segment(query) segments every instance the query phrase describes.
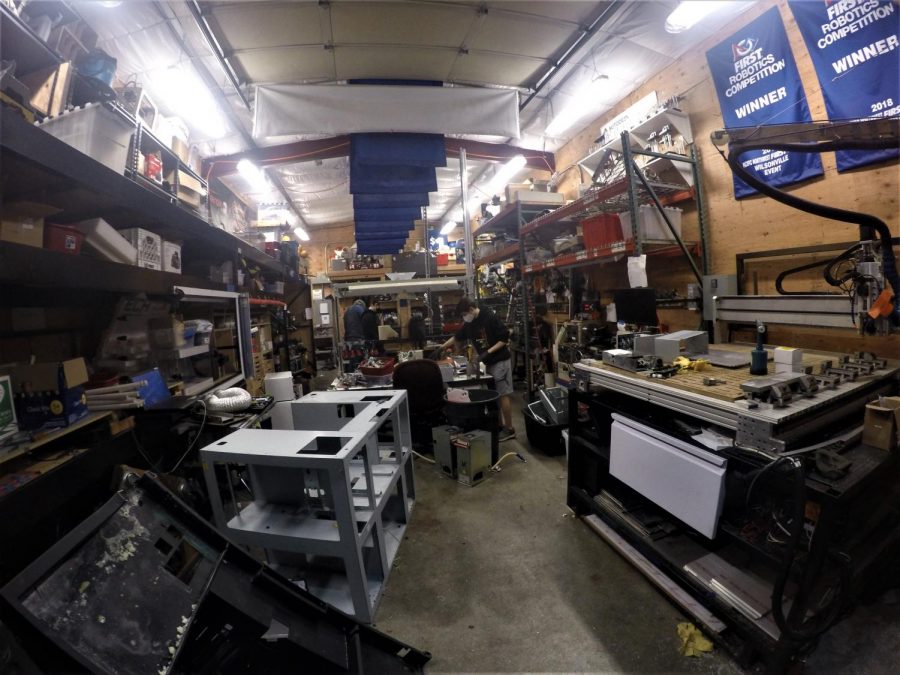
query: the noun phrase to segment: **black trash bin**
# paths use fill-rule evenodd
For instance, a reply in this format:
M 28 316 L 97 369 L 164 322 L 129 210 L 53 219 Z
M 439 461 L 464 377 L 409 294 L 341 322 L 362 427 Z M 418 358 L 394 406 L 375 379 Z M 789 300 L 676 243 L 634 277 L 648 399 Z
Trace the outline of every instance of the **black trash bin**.
M 532 448 L 539 450 L 548 455 L 559 455 L 565 453 L 565 447 L 562 435 L 562 430 L 567 428 L 568 424 L 554 424 L 541 401 L 537 401 L 524 407 L 523 411 L 528 441 Z
M 489 431 L 491 435 L 491 443 L 492 463 L 496 463 L 499 458 L 499 393 L 493 390 L 483 389 L 468 389 L 470 401 L 462 403 L 449 401 L 445 395 L 446 405 L 444 411 L 449 424 L 467 431 L 478 429 Z

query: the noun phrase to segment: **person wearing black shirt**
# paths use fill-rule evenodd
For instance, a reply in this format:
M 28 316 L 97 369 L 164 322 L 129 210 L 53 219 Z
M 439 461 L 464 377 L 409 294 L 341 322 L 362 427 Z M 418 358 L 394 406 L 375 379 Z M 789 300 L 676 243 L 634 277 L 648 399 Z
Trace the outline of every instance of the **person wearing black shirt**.
M 377 313 L 379 309 L 379 303 L 376 301 L 371 303 L 369 307 L 364 311 L 361 317 L 363 335 L 366 341 L 374 343 L 379 340 L 378 330 L 379 318 Z
M 464 325 L 456 334 L 442 345 L 442 351 L 453 347 L 458 350 L 469 340 L 475 341 L 483 336 L 485 347 L 478 353 L 478 360 L 485 364 L 486 370 L 494 378 L 495 388 L 500 395 L 500 406 L 503 428 L 500 434 L 501 442 L 516 437 L 512 422 L 511 397 L 513 390 L 511 354 L 507 345 L 509 340 L 509 331 L 492 310 L 485 308 L 480 308 L 468 298 L 464 298 L 457 304 L 457 312 L 463 319 Z

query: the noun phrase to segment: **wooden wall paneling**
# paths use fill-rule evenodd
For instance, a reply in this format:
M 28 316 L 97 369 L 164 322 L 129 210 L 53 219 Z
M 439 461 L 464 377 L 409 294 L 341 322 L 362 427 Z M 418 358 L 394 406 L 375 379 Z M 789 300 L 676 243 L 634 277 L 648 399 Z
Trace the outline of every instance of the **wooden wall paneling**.
M 593 121 L 557 152 L 557 166 L 562 177 L 558 186 L 570 199 L 576 196 L 582 173 L 570 167 L 585 155 L 605 122 L 653 90 L 657 91 L 660 100 L 682 94 L 681 108 L 690 115 L 693 133 L 701 165 L 701 178 L 705 192 L 709 226 L 711 272 L 718 274 L 735 273 L 735 254 L 749 252 L 855 240 L 859 236 L 857 226 L 822 219 L 788 207 L 762 196 L 734 200 L 732 173 L 708 138 L 712 131 L 724 125 L 704 53 L 726 36 L 738 30 L 775 5 L 782 15 L 804 87 L 813 119 L 827 119 L 818 81 L 804 44 L 785 0 L 761 0 L 713 38 L 699 44 L 676 63 L 652 77 L 605 115 Z M 822 153 L 824 176 L 787 189 L 798 196 L 812 201 L 870 213 L 886 221 L 894 234 L 900 234 L 898 199 L 900 192 L 900 167 L 896 161 L 837 174 L 834 153 Z M 648 261 L 651 279 L 691 282 L 690 275 L 677 275 L 669 258 Z M 776 265 L 756 266 L 761 293 L 774 293 L 774 277 L 783 268 Z M 686 239 L 697 230 L 696 209 L 685 209 L 683 224 Z M 660 277 L 653 273 L 658 268 L 670 268 Z M 597 272 L 599 282 L 605 273 Z

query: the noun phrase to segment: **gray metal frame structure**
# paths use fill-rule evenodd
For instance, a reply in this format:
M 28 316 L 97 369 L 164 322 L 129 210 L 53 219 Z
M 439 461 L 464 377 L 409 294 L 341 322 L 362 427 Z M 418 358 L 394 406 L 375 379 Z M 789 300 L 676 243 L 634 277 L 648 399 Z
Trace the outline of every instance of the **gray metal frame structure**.
M 362 621 L 371 624 L 415 502 L 415 492 L 407 395 L 405 391 L 314 392 L 289 404 L 294 430 L 244 429 L 231 434 L 201 450 L 205 478 L 217 528 L 235 542 L 247 547 L 264 549 L 269 565 L 323 600 Z

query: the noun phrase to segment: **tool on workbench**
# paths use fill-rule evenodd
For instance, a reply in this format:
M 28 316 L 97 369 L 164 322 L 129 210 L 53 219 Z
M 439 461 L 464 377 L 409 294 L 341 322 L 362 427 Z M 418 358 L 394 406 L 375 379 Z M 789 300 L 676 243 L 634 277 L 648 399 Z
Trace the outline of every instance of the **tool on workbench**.
M 727 383 L 725 380 L 713 377 L 703 377 L 703 384 L 706 386 L 713 386 Z
M 673 361 L 673 365 L 678 367 L 679 369 L 683 370 L 704 371 L 710 364 L 709 360 L 702 359 L 697 359 L 691 360 L 690 358 L 683 356 L 678 356 Z
M 757 344 L 755 349 L 751 353 L 750 375 L 766 375 L 768 372 L 768 355 L 765 349 L 763 340 L 766 331 L 766 327 L 761 321 L 757 321 Z

